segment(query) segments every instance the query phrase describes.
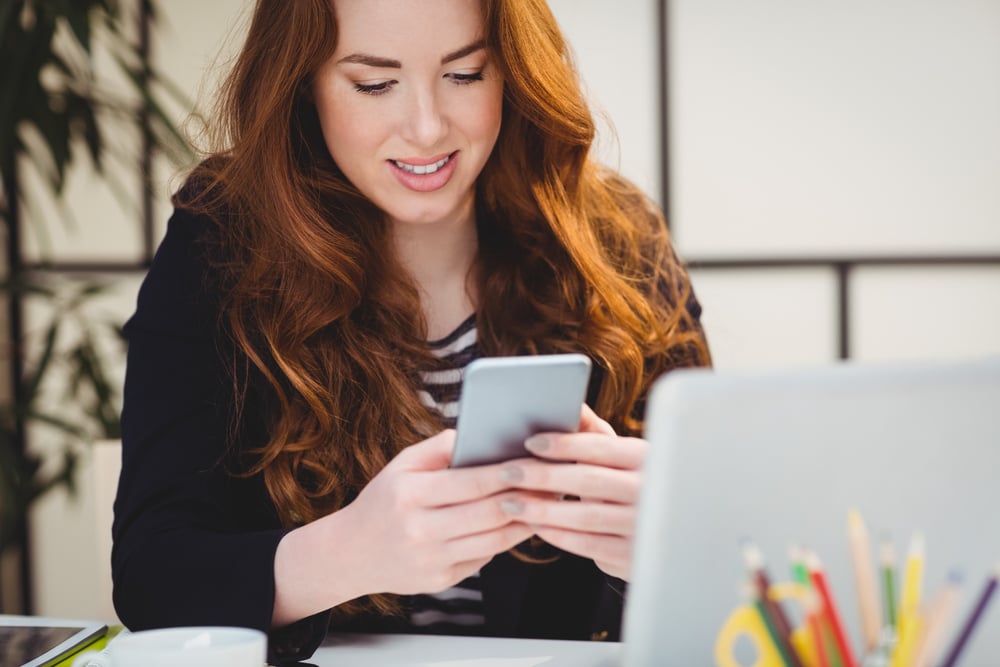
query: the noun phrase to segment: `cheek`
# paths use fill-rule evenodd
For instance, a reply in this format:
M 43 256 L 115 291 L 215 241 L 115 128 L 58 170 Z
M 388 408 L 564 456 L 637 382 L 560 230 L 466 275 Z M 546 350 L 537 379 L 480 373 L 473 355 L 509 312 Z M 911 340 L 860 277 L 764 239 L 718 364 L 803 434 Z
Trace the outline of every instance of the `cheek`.
M 502 116 L 502 94 L 493 94 L 485 96 L 475 106 L 475 111 L 470 117 L 470 129 L 477 137 L 495 139 L 499 132 Z
M 370 153 L 377 145 L 380 134 L 378 119 L 369 112 L 365 112 L 345 100 L 338 103 L 317 104 L 321 128 L 325 142 L 333 158 L 345 171 L 349 170 L 359 154 Z

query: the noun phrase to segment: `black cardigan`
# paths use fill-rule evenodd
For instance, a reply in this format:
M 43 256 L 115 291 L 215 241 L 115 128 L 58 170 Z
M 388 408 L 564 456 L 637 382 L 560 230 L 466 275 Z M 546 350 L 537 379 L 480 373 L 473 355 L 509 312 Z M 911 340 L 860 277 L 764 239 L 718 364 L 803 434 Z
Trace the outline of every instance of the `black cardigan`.
M 204 248 L 215 222 L 177 209 L 140 290 L 136 312 L 124 327 L 129 344 L 122 419 L 123 463 L 115 506 L 112 564 L 115 608 L 124 624 L 132 630 L 181 625 L 229 625 L 269 630 L 275 593 L 273 569 L 276 547 L 288 529 L 282 528 L 259 475 L 248 479 L 231 475 L 223 461 L 232 408 L 231 381 L 223 361 L 227 344 L 217 334 L 220 295 L 210 290 Z M 619 636 L 624 583 L 603 574 L 592 561 L 564 553 L 550 565 L 530 565 L 502 553 L 481 570 L 485 618 L 484 635 L 517 637 L 616 640 Z M 323 613 L 269 633 L 269 660 L 276 662 L 309 657 L 326 634 L 331 614 Z M 405 619 L 364 616 L 334 628 L 365 632 L 412 631 Z M 241 442 L 263 441 L 267 435 L 250 410 L 241 425 Z

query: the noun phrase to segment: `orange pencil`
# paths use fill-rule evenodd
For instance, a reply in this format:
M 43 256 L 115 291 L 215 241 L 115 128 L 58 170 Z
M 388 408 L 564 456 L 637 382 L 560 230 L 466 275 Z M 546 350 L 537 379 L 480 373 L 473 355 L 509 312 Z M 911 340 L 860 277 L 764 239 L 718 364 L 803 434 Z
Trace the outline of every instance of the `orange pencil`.
M 830 661 L 827 655 L 822 629 L 821 621 L 822 607 L 821 602 L 815 591 L 811 587 L 806 594 L 805 609 L 807 622 L 809 626 L 811 638 L 816 651 L 817 663 L 817 667 L 830 667 Z
M 844 627 L 832 595 L 830 588 L 818 557 L 814 552 L 806 552 L 806 563 L 812 583 L 822 602 L 827 617 L 833 630 L 836 644 L 846 667 L 858 667 L 857 661 L 852 650 Z
M 881 628 L 879 603 L 871 554 L 870 544 L 864 521 L 859 511 L 851 510 L 848 516 L 848 537 L 851 550 L 857 598 L 866 653 L 875 650 L 878 645 Z

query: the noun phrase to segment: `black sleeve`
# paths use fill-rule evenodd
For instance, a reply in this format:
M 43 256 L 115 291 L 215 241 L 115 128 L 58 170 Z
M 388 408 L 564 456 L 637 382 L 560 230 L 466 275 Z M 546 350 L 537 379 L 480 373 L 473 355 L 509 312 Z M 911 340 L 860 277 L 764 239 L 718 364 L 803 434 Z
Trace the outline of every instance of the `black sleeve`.
M 114 605 L 123 623 L 132 630 L 183 625 L 232 625 L 269 631 L 274 601 L 274 554 L 284 533 L 259 477 L 239 477 L 224 462 L 231 409 L 231 382 L 221 357 L 217 329 L 217 296 L 209 293 L 202 238 L 215 222 L 177 210 L 139 293 L 136 312 L 125 326 L 128 348 L 122 420 L 123 463 L 115 505 L 112 563 Z M 324 638 L 326 615 L 318 615 L 271 634 L 270 653 L 280 659 L 307 657 Z

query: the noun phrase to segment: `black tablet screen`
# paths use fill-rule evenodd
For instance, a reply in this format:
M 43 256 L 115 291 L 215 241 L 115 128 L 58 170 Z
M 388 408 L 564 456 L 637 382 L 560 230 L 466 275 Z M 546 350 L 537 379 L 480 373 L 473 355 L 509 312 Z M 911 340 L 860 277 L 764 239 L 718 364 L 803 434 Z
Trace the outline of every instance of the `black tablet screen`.
M 22 665 L 54 648 L 80 631 L 81 627 L 58 627 L 0 626 L 0 665 Z

